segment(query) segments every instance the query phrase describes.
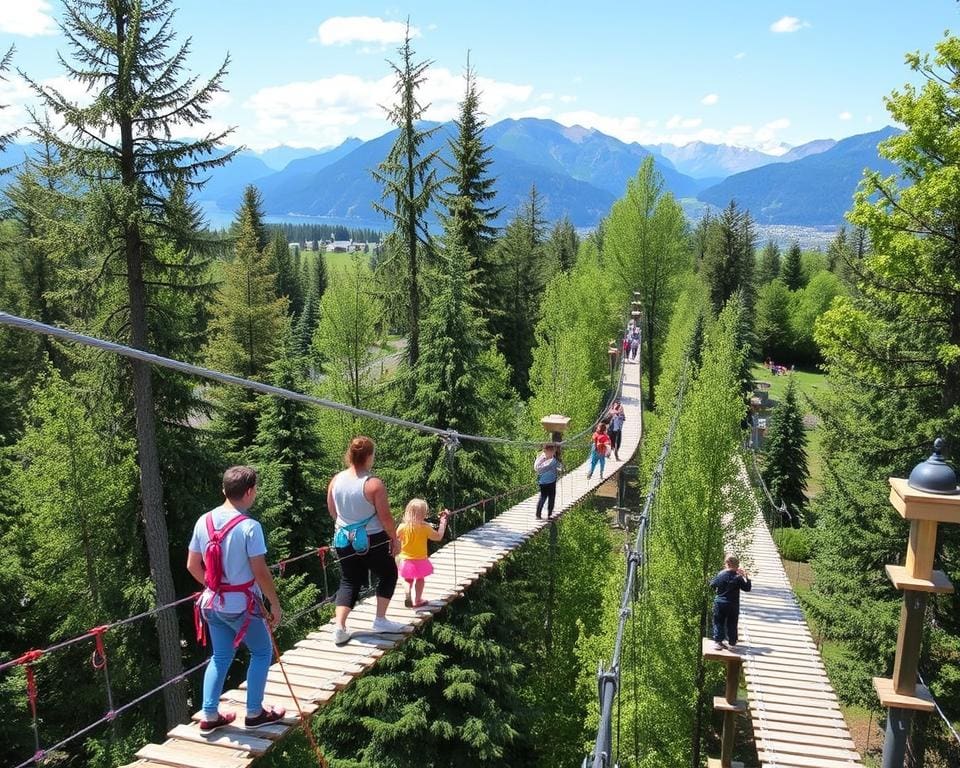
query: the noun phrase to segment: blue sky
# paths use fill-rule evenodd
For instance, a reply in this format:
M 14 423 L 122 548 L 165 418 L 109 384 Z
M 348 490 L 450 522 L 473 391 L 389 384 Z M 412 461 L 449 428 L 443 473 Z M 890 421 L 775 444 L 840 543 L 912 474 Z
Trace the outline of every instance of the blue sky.
M 423 96 L 433 105 L 427 117 L 451 119 L 462 91 L 461 74 L 468 50 L 480 80 L 488 120 L 532 115 L 596 128 L 626 141 L 683 143 L 699 139 L 777 151 L 778 145 L 866 132 L 889 123 L 882 98 L 913 77 L 903 64 L 906 51 L 928 51 L 959 18 L 954 0 L 818 0 L 786 2 L 747 0 L 684 2 L 526 2 L 514 1 L 381 3 L 292 0 L 177 0 L 176 30 L 193 38 L 192 72 L 209 75 L 228 51 L 232 60 L 225 93 L 213 107 L 213 127 L 237 126 L 234 141 L 259 149 L 282 143 L 298 146 L 329 147 L 352 135 L 370 139 L 388 129 L 380 106 L 391 99 L 388 58 L 394 55 L 399 27 L 409 14 L 418 56 L 434 60 Z M 62 12 L 58 0 L 0 0 L 0 49 L 16 44 L 15 65 L 39 80 L 51 80 L 79 99 L 85 95 L 63 80 L 55 52 L 68 52 L 54 22 Z M 23 123 L 30 94 L 15 76 L 0 86 L 0 102 L 12 106 L 0 113 L 0 130 Z

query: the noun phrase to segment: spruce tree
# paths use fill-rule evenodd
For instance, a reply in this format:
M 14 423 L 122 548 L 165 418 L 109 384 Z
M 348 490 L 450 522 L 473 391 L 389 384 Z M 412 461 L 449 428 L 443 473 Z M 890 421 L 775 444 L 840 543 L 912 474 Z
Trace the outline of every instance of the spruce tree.
M 265 380 L 269 366 L 277 357 L 289 333 L 288 299 L 276 295 L 276 275 L 270 271 L 270 257 L 257 247 L 256 210 L 246 202 L 240 209 L 234 259 L 223 265 L 224 278 L 218 290 L 210 324 L 210 340 L 207 352 L 208 363 L 211 367 L 247 378 Z M 216 432 L 227 441 L 238 462 L 241 458 L 241 452 L 254 443 L 259 398 L 250 391 L 233 387 L 222 389 L 219 398 Z
M 455 227 L 445 235 L 438 289 L 425 318 L 421 360 L 416 368 L 405 371 L 405 398 L 410 405 L 404 414 L 406 418 L 463 433 L 484 433 L 512 403 L 504 360 L 491 348 L 484 326 L 475 308 L 475 300 L 466 269 L 467 258 Z M 429 498 L 442 499 L 452 507 L 468 499 L 481 497 L 500 484 L 510 469 L 501 446 L 471 443 L 461 445 L 454 453 L 452 466 L 443 444 L 434 436 L 407 431 L 396 433 L 395 439 L 402 445 L 405 467 L 398 475 L 396 485 L 401 497 L 427 493 Z M 450 499 L 450 484 L 454 479 L 457 497 Z
M 288 244 L 282 230 L 277 229 L 274 233 L 268 248 L 270 259 L 270 269 L 275 275 L 275 292 L 277 296 L 287 298 L 291 315 L 295 318 L 299 316 L 303 308 L 304 296 L 302 277 L 295 268 Z
M 183 77 L 190 42 L 176 45 L 171 0 L 117 0 L 103 5 L 79 0 L 65 0 L 62 30 L 70 46 L 73 63 L 61 56 L 68 77 L 84 86 L 93 97 L 86 107 L 70 100 L 62 91 L 26 78 L 45 108 L 62 118 L 63 131 L 37 124 L 36 131 L 51 144 L 70 172 L 77 176 L 103 211 L 103 227 L 110 244 L 103 259 L 102 275 L 117 271 L 125 276 L 127 344 L 143 349 L 149 348 L 151 322 L 151 274 L 163 270 L 156 260 L 154 225 L 162 218 L 162 202 L 172 186 L 229 161 L 234 153 L 211 155 L 227 133 L 207 134 L 195 142 L 170 139 L 173 129 L 198 127 L 209 119 L 208 104 L 221 87 L 227 64 L 226 60 L 206 83 Z M 157 444 L 156 408 L 151 370 L 145 362 L 131 362 L 144 528 L 157 601 L 165 604 L 176 597 L 169 559 L 169 541 L 163 506 L 163 488 Z M 163 676 L 172 678 L 181 672 L 179 633 L 173 613 L 163 610 L 156 618 Z M 181 722 L 187 714 L 182 686 L 169 686 L 164 692 L 168 724 Z
M 761 253 L 756 278 L 756 283 L 759 288 L 771 282 L 779 277 L 781 266 L 780 250 L 778 245 L 772 240 L 768 240 Z
M 248 216 L 256 236 L 256 246 L 258 250 L 265 251 L 270 243 L 270 238 L 264 220 L 262 197 L 257 187 L 250 183 L 244 189 L 240 207 L 233 225 L 234 230 L 238 235 L 243 225 L 242 218 Z
M 556 222 L 545 245 L 546 258 L 548 267 L 551 271 L 567 272 L 573 267 L 578 253 L 580 241 L 575 228 L 565 214 L 561 219 Z
M 782 264 L 780 278 L 789 290 L 796 291 L 803 287 L 804 281 L 803 277 L 801 251 L 798 241 L 794 241 L 788 250 Z
M 442 197 L 447 212 L 443 218 L 444 227 L 457 229 L 469 262 L 482 316 L 486 317 L 496 304 L 494 300 L 497 285 L 490 256 L 490 249 L 497 230 L 493 223 L 504 209 L 493 206 L 496 179 L 488 173 L 493 160 L 489 155 L 492 147 L 484 142 L 485 122 L 481 114 L 475 75 L 468 57 L 464 78 L 465 89 L 455 124 L 457 131 L 456 136 L 447 140 L 453 162 L 448 164 L 451 174 L 447 181 L 452 187 Z
M 528 380 L 534 342 L 534 330 L 539 317 L 539 309 L 546 280 L 543 249 L 545 230 L 541 198 L 533 185 L 529 197 L 506 228 L 504 235 L 497 243 L 494 258 L 498 278 L 496 311 L 491 320 L 490 327 L 497 340 L 497 345 L 511 369 L 511 384 L 523 397 L 530 393 Z
M 771 422 L 764 444 L 764 461 L 763 472 L 764 478 L 775 500 L 784 502 L 789 508 L 801 508 L 806 500 L 804 492 L 808 475 L 806 446 L 807 440 L 803 423 L 803 415 L 798 403 L 794 378 L 790 377 L 783 399 L 775 408 L 771 416 Z
M 738 291 L 743 291 L 748 313 L 753 308 L 753 276 L 755 260 L 754 250 L 755 240 L 752 220 L 748 212 L 739 209 L 732 200 L 712 225 L 701 272 L 708 285 L 715 310 L 719 312 L 729 299 Z
M 417 92 L 426 80 L 426 73 L 432 61 L 415 62 L 408 19 L 404 43 L 398 49 L 400 63 L 390 62 L 395 78 L 394 86 L 397 102 L 387 110 L 388 120 L 400 130 L 386 158 L 372 174 L 383 187 L 382 200 L 392 202 L 393 207 L 375 201 L 374 206 L 394 224 L 392 239 L 395 256 L 402 259 L 403 275 L 407 316 L 407 353 L 410 364 L 415 367 L 420 355 L 421 279 L 421 266 L 431 247 L 425 216 L 440 186 L 435 167 L 437 154 L 435 150 L 424 154 L 425 144 L 437 129 L 420 130 L 417 126 L 426 108 L 418 102 Z

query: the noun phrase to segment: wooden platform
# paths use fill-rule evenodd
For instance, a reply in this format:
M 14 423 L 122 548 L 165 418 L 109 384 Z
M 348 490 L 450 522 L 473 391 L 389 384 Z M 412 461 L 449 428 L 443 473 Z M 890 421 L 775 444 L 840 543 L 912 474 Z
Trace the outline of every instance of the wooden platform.
M 743 657 L 749 707 L 762 768 L 847 768 L 864 765 L 850 734 L 817 649 L 783 568 L 777 549 L 758 508 L 751 530 L 752 544 L 741 557 L 752 576 L 753 590 L 741 595 L 739 655 Z M 741 467 L 746 483 L 745 468 Z
M 333 644 L 333 621 L 307 636 L 282 655 L 283 664 L 302 708 L 311 714 L 335 699 L 337 693 L 374 667 L 382 656 L 397 646 L 526 541 L 551 523 L 547 519 L 535 519 L 536 494 L 441 548 L 430 557 L 436 572 L 427 579 L 424 597 L 430 604 L 417 610 L 404 608 L 402 591 L 399 587 L 386 617 L 405 626 L 400 634 L 373 634 L 369 628 L 375 613 L 375 596 L 358 603 L 347 623 L 353 635 L 349 643 L 340 647 Z M 285 723 L 246 732 L 242 727 L 220 729 L 209 735 L 202 735 L 197 724 L 201 713 L 195 713 L 191 724 L 180 725 L 169 732 L 166 743 L 145 745 L 137 754 L 139 760 L 129 765 L 144 768 L 159 766 L 178 766 L 182 768 L 245 768 L 297 725 L 297 708 L 277 663 L 270 668 L 264 703 L 287 707 Z M 607 459 L 605 477 L 615 474 L 636 452 L 641 438 L 640 367 L 636 364 L 626 364 L 621 399 L 627 418 L 622 431 L 621 461 Z M 557 484 L 555 518 L 571 508 L 603 482 L 598 473 L 587 480 L 588 463 L 567 472 Z M 240 724 L 245 716 L 246 690 L 236 689 L 225 692 L 221 699 L 220 712 L 234 711 Z

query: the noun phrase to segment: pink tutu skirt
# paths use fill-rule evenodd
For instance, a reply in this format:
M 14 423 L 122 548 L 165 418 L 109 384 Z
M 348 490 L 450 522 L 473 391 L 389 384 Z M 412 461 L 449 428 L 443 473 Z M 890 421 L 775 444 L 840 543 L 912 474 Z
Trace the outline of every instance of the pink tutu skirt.
M 433 565 L 429 559 L 407 559 L 405 558 L 401 560 L 398 571 L 400 577 L 406 580 L 413 580 L 427 577 L 434 572 Z

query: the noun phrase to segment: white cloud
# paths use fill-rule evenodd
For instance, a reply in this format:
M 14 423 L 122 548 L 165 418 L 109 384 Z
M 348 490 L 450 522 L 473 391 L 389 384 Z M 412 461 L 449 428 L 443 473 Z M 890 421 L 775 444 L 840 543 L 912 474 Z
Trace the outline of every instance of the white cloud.
M 580 125 L 587 128 L 594 128 L 624 141 L 645 144 L 669 143 L 681 146 L 694 141 L 754 148 L 773 154 L 782 154 L 785 150 L 780 134 L 791 125 L 787 118 L 781 118 L 765 123 L 758 128 L 748 124 L 740 124 L 724 129 L 703 127 L 701 118 L 684 118 L 676 114 L 662 124 L 654 119 L 644 119 L 634 116 L 615 117 L 585 110 L 560 113 L 555 119 L 563 125 Z
M 796 17 L 790 16 L 784 16 L 770 25 L 770 31 L 777 33 L 793 33 L 810 26 L 809 22 L 803 21 Z
M 696 128 L 702 124 L 702 118 L 684 118 L 679 115 L 673 115 L 665 124 L 668 129 L 677 129 L 675 128 L 687 129 Z
M 701 99 L 701 103 L 705 105 L 710 106 L 717 104 L 719 100 L 719 95 L 715 93 L 711 93 L 706 95 Z
M 241 120 L 240 140 L 254 148 L 298 141 L 315 146 L 335 145 L 349 136 L 371 138 L 388 130 L 383 107 L 394 103 L 393 76 L 388 75 L 378 79 L 364 79 L 355 75 L 340 74 L 318 80 L 295 82 L 263 88 L 253 94 L 242 106 L 254 114 L 253 120 Z M 456 117 L 464 86 L 462 76 L 445 68 L 435 67 L 428 70 L 427 77 L 418 95 L 420 103 L 427 107 L 424 117 L 429 120 L 446 121 Z M 484 113 L 494 120 L 531 100 L 533 86 L 478 77 L 476 83 Z
M 867 115 L 864 119 L 866 123 L 871 124 L 872 124 L 874 119 L 872 115 Z
M 552 111 L 550 106 L 546 105 L 542 105 L 511 112 L 507 117 L 518 120 L 524 118 L 536 118 L 543 119 L 549 117 Z
M 740 60 L 745 59 L 747 55 L 746 52 L 738 52 L 734 57 L 735 60 Z
M 51 14 L 51 7 L 48 0 L 10 0 L 2 3 L 3 7 L 0 16 L 0 32 L 30 37 L 44 35 L 52 35 L 57 33 L 57 26 Z
M 538 95 L 538 100 L 543 101 L 551 101 L 555 98 L 555 94 L 551 92 L 546 92 Z
M 578 99 L 575 95 L 565 94 L 559 97 L 559 101 L 565 104 L 569 104 L 574 102 Z
M 383 45 L 403 42 L 406 32 L 406 23 L 398 21 L 388 21 L 379 17 L 359 16 L 348 17 L 336 16 L 327 19 L 319 25 L 315 40 L 326 46 L 335 45 L 341 46 L 356 43 L 362 43 Z M 410 37 L 419 37 L 421 33 L 417 27 L 410 26 Z
M 851 112 L 847 111 L 844 111 L 838 114 L 838 119 L 842 121 L 847 121 L 851 120 L 853 116 Z

